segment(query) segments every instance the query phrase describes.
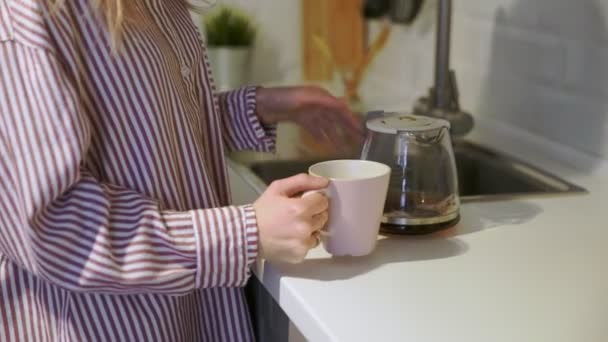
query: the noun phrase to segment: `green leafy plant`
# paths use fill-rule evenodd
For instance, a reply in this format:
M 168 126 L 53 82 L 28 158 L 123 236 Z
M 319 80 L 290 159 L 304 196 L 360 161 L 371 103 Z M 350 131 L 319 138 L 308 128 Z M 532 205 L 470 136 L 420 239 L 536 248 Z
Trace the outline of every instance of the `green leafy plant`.
M 251 18 L 238 8 L 225 5 L 220 5 L 207 14 L 203 19 L 207 38 L 207 42 L 209 46 L 220 46 L 243 47 L 247 47 L 252 45 L 256 35 L 256 28 Z

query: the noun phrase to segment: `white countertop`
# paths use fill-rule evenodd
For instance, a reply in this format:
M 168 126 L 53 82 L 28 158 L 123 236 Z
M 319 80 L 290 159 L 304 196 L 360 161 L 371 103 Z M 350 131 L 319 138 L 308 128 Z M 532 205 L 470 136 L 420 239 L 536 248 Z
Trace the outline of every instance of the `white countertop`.
M 456 228 L 436 237 L 380 237 L 376 251 L 368 257 L 343 259 L 332 258 L 320 247 L 312 250 L 304 263 L 296 265 L 259 264 L 255 272 L 298 329 L 311 341 L 359 341 L 474 342 L 499 341 L 570 342 L 574 341 L 597 342 L 608 341 L 608 224 L 604 215 L 608 213 L 608 168 L 604 161 L 597 161 L 565 148 L 498 124 L 480 121 L 470 139 L 514 155 L 589 190 L 589 194 L 492 202 L 464 203 L 461 209 L 462 220 Z

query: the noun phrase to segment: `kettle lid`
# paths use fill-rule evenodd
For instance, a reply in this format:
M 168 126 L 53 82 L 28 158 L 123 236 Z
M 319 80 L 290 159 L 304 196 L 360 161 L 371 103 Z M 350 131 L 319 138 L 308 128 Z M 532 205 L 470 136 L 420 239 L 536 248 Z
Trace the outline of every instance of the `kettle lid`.
M 443 128 L 450 128 L 450 123 L 446 120 L 434 118 L 426 116 L 395 113 L 389 113 L 388 115 L 371 120 L 366 123 L 367 128 L 372 131 L 390 134 L 396 134 L 399 132 L 418 132 Z

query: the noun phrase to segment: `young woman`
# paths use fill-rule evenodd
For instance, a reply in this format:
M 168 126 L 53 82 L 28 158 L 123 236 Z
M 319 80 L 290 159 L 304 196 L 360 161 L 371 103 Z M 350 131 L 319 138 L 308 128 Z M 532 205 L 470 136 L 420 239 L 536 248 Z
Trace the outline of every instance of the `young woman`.
M 327 219 L 327 200 L 320 194 L 297 199 L 297 193 L 325 187 L 328 181 L 302 175 L 276 182 L 252 205 L 230 207 L 224 151 L 228 149 L 270 150 L 274 143 L 273 125 L 282 120 L 298 121 L 321 139 L 334 137 L 336 124 L 356 138 L 359 125 L 344 104 L 319 88 L 245 88 L 221 94 L 215 93 L 202 42 L 184 0 L 73 0 L 69 1 L 21 0 L 0 0 L 0 341 L 245 341 L 253 339 L 242 288 L 249 276 L 249 266 L 257 258 L 298 263 L 318 243 L 316 235 Z

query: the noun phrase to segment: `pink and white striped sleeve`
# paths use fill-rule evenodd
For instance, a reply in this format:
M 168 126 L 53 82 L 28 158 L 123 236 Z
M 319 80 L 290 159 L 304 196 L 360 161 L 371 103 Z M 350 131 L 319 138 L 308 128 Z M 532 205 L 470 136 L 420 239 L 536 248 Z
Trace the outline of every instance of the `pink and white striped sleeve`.
M 249 265 L 257 257 L 257 224 L 252 206 L 231 207 L 177 212 L 164 210 L 156 201 L 135 191 L 101 182 L 82 166 L 90 138 L 90 123 L 76 101 L 77 91 L 54 56 L 49 52 L 31 48 L 6 40 L 0 43 L 0 254 L 39 277 L 71 291 L 114 293 L 146 293 L 185 294 L 199 287 L 227 287 L 244 285 L 249 274 Z
M 276 126 L 264 127 L 257 116 L 256 109 L 256 87 L 244 87 L 233 91 L 225 92 L 219 94 L 219 104 L 220 114 L 222 118 L 223 134 L 228 147 L 233 150 L 251 150 L 265 152 L 273 151 L 275 147 L 276 135 Z

